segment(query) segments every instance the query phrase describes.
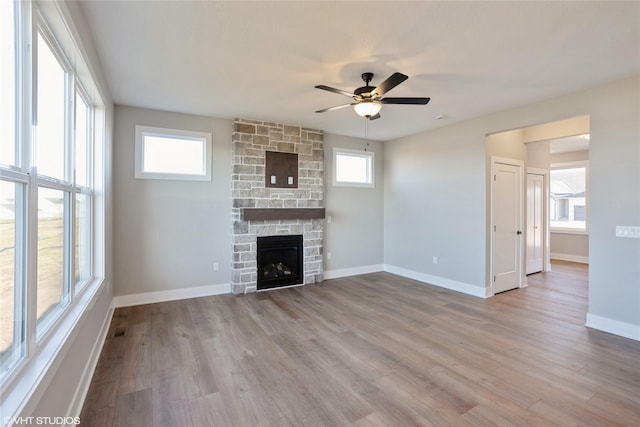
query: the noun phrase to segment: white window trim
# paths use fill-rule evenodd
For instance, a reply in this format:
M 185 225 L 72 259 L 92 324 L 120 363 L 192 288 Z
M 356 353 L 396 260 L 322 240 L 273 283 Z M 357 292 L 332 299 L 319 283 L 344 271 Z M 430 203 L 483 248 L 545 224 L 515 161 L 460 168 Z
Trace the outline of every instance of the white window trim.
M 342 187 L 350 187 L 371 188 L 375 188 L 375 152 L 371 151 L 356 150 L 333 147 L 333 186 Z M 351 182 L 345 181 L 337 181 L 337 156 L 341 154 L 352 155 L 368 158 L 369 164 L 369 168 L 370 182 L 366 183 Z
M 558 163 L 554 163 L 550 165 L 549 173 L 554 170 L 579 168 L 584 167 L 585 171 L 585 229 L 578 228 L 558 227 L 551 226 L 551 219 L 549 222 L 549 231 L 553 234 L 564 234 L 587 235 L 589 234 L 589 215 L 590 209 L 589 204 L 590 204 L 589 181 L 589 160 L 582 160 L 578 161 Z
M 136 125 L 135 130 L 135 179 L 167 180 L 200 181 L 211 181 L 212 177 L 212 135 L 209 133 L 194 131 Z M 143 141 L 145 136 L 152 136 L 187 139 L 205 140 L 205 149 L 204 158 L 205 174 L 201 175 L 189 174 L 161 173 L 151 173 L 143 171 L 144 146 Z
M 23 243 L 28 251 L 20 282 L 27 281 L 25 301 L 20 306 L 26 308 L 25 317 L 23 353 L 22 358 L 0 374 L 0 401 L 3 417 L 19 416 L 32 401 L 37 402 L 56 372 L 56 367 L 64 357 L 76 335 L 85 313 L 89 312 L 103 291 L 110 291 L 110 284 L 105 279 L 105 221 L 106 176 L 105 172 L 106 140 L 106 109 L 101 89 L 94 83 L 95 77 L 86 61 L 86 53 L 77 40 L 74 26 L 69 24 L 71 16 L 63 2 L 30 2 L 15 0 L 18 5 L 18 72 L 16 84 L 19 88 L 19 95 L 16 101 L 19 126 L 16 130 L 16 137 L 23 142 L 17 153 L 15 165 L 0 166 L 0 177 L 5 181 L 21 183 L 27 186 L 25 193 L 25 235 Z M 35 87 L 32 82 L 35 77 L 36 51 L 34 44 L 38 28 L 45 28 L 55 45 L 56 55 L 62 55 L 72 77 L 66 82 L 77 87 L 81 81 L 91 106 L 94 110 L 91 176 L 90 187 L 73 187 L 72 181 L 51 179 L 37 175 L 37 169 L 31 164 Z M 36 337 L 36 307 L 35 294 L 36 260 L 37 196 L 38 184 L 54 188 L 63 188 L 71 192 L 72 197 L 77 192 L 87 192 L 91 194 L 92 214 L 92 275 L 85 286 L 76 293 L 70 292 L 70 303 L 65 306 L 58 317 Z M 72 290 L 76 284 L 70 283 Z

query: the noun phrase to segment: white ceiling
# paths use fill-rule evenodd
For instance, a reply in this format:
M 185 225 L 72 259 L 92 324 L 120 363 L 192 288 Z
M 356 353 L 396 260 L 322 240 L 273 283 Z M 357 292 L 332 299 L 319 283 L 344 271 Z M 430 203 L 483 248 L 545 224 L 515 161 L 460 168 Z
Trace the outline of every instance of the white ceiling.
M 375 73 L 374 86 L 396 71 L 409 75 L 409 80 L 389 92 L 388 96 L 431 96 L 428 106 L 384 105 L 381 119 L 370 122 L 369 135 L 372 139 L 386 140 L 544 99 L 634 75 L 640 74 L 640 2 L 335 2 L 93 1 L 81 2 L 115 103 L 224 118 L 239 117 L 288 123 L 321 129 L 331 133 L 363 137 L 365 121 L 349 108 L 317 115 L 316 110 L 349 102 L 349 98 L 313 88 L 319 83 L 349 91 L 363 85 L 359 75 L 366 70 Z M 435 119 L 441 113 L 446 119 Z
M 549 150 L 550 154 L 555 154 L 578 151 L 584 151 L 589 150 L 589 134 L 582 135 L 566 137 L 549 140 Z

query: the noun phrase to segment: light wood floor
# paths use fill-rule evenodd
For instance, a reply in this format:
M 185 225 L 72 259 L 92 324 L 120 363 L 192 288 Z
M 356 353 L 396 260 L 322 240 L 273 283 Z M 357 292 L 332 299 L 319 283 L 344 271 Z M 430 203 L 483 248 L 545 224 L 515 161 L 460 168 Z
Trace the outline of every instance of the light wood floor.
M 587 304 L 587 268 L 579 264 L 555 263 L 552 272 L 529 276 L 529 287 L 504 293 L 485 300 L 440 289 L 386 273 L 378 273 L 326 281 L 322 284 L 240 296 L 226 295 L 117 309 L 81 416 L 82 426 L 297 426 L 353 425 L 358 426 L 501 426 L 522 425 L 547 426 L 640 426 L 640 343 L 584 327 Z M 125 337 L 113 337 L 116 328 L 126 328 Z

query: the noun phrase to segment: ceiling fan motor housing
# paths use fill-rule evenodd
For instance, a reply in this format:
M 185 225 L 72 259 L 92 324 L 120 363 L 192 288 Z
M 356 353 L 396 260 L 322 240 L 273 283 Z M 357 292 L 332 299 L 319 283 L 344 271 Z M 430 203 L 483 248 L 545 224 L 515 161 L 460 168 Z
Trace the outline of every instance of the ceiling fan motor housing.
M 370 93 L 376 88 L 374 87 L 369 85 L 358 88 L 354 91 L 354 95 L 364 97 L 362 98 L 367 98 Z
M 371 93 L 375 88 L 375 86 L 370 86 L 369 83 L 373 78 L 374 74 L 370 72 L 366 72 L 361 74 L 361 78 L 366 84 L 365 86 L 355 89 L 354 94 L 354 95 L 361 96 L 361 95 Z

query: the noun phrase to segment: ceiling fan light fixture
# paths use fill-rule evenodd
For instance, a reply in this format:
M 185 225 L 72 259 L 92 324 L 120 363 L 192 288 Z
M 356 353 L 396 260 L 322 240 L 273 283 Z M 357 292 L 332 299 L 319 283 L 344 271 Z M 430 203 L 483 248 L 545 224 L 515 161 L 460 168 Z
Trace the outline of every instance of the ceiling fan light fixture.
M 354 108 L 357 114 L 363 117 L 370 117 L 374 116 L 380 112 L 382 105 L 379 101 L 367 101 L 365 100 L 355 105 Z

